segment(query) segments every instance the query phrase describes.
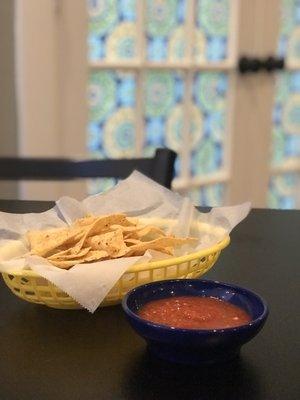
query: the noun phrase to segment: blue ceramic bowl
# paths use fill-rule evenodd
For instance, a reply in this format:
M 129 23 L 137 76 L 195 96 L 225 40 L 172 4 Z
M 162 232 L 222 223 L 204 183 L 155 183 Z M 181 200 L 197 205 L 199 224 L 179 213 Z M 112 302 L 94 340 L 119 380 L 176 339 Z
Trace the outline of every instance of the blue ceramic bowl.
M 155 282 L 137 287 L 129 292 L 123 299 L 122 305 L 128 320 L 134 330 L 145 339 L 152 353 L 163 359 L 174 362 L 190 364 L 207 364 L 231 360 L 239 354 L 241 346 L 253 338 L 262 328 L 268 315 L 268 308 L 264 300 L 252 291 L 235 285 L 208 280 L 188 279 L 175 279 Z M 174 296 L 202 296 L 220 298 L 244 309 L 252 318 L 251 322 L 244 325 L 232 328 L 208 330 L 171 328 L 165 325 L 156 324 L 141 318 L 137 314 L 140 308 L 149 301 L 167 298 Z

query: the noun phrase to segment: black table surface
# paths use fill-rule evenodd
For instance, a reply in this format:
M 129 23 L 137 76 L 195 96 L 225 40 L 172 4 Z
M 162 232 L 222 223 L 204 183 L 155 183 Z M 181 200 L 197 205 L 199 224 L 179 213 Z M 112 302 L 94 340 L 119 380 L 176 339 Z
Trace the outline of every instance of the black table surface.
M 4 283 L 0 283 L 0 399 L 9 400 L 57 399 L 104 400 L 193 399 L 250 399 L 291 400 L 300 398 L 299 381 L 299 323 L 300 211 L 259 210 L 251 211 L 247 219 L 238 226 L 231 235 L 232 241 L 229 247 L 223 251 L 216 265 L 205 277 L 239 284 L 254 290 L 263 296 L 269 304 L 270 312 L 269 318 L 262 332 L 242 349 L 241 356 L 231 364 L 201 368 L 177 366 L 153 359 L 147 352 L 145 343 L 131 330 L 124 317 L 121 307 L 117 306 L 100 309 L 93 314 L 80 310 L 57 310 L 27 303 L 12 295 Z M 11 212 L 41 212 L 52 206 L 51 202 L 41 202 L 0 201 L 0 210 Z

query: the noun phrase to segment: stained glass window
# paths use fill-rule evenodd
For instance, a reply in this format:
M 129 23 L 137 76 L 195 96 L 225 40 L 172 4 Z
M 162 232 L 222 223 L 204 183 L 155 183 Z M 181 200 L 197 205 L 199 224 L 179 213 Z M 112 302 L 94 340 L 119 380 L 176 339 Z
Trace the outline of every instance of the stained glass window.
M 89 52 L 88 57 L 90 61 L 97 61 L 107 59 L 111 61 L 121 61 L 133 59 L 137 57 L 137 27 L 136 22 L 137 18 L 136 11 L 136 0 L 88 0 L 89 23 L 88 40 L 88 46 Z
M 186 14 L 186 4 L 188 0 L 147 0 L 146 9 L 146 37 L 147 59 L 152 61 L 173 60 L 173 61 L 183 59 L 186 55 L 185 51 L 186 47 L 184 44 L 184 34 Z
M 221 205 L 223 203 L 226 191 L 226 185 L 223 183 L 214 184 L 206 185 L 201 188 L 191 189 L 188 194 L 195 204 L 199 205 L 212 207 Z
M 300 190 L 300 173 L 296 171 L 285 172 L 284 167 L 294 165 L 300 160 L 300 2 L 299 0 L 282 0 L 282 19 L 280 31 L 278 51 L 279 55 L 285 57 L 288 67 L 290 62 L 298 64 L 299 68 L 292 71 L 281 72 L 276 78 L 276 87 L 273 111 L 272 150 L 271 155 L 271 168 L 277 170 L 270 179 L 268 199 L 268 203 L 270 207 L 281 208 L 295 208 L 298 194 Z
M 210 72 L 199 72 L 194 75 L 193 84 L 193 99 L 191 127 L 191 141 L 192 145 L 191 158 L 191 172 L 192 176 L 196 176 L 208 174 L 216 171 L 222 169 L 224 160 L 225 140 L 226 101 L 228 86 L 228 81 L 226 73 Z
M 105 70 L 90 73 L 88 97 L 89 101 L 88 147 L 90 153 L 101 158 L 112 158 L 133 157 L 135 154 L 135 139 L 136 135 L 135 122 L 135 93 L 136 83 L 134 74 L 130 72 Z
M 230 0 L 87 0 L 89 19 L 88 44 L 88 59 L 92 66 L 89 76 L 88 98 L 89 106 L 89 120 L 87 130 L 87 145 L 90 156 L 98 158 L 117 158 L 143 156 L 152 156 L 157 147 L 168 147 L 175 150 L 178 154 L 176 165 L 176 177 L 181 180 L 180 190 L 193 198 L 196 203 L 219 205 L 223 202 L 226 183 L 208 184 L 202 187 L 192 181 L 223 170 L 226 150 L 226 115 L 228 84 L 226 68 L 219 72 L 205 71 L 203 65 L 217 62 L 221 63 L 228 58 L 230 7 Z M 100 179 L 91 181 L 88 192 L 93 193 L 107 189 L 116 182 L 111 179 Z M 116 65 L 117 69 L 111 69 L 111 65 Z M 201 64 L 201 71 L 196 67 Z
M 194 56 L 196 60 L 200 62 L 206 60 L 215 62 L 223 60 L 228 57 L 229 27 L 230 0 L 196 0 L 195 25 L 196 25 L 195 36 Z
M 102 71 L 92 72 L 89 77 L 88 95 L 89 107 L 89 121 L 87 129 L 87 143 L 90 156 L 94 158 L 128 158 L 136 156 L 136 132 L 135 115 L 136 93 L 136 81 L 134 73 L 125 71 L 100 70 Z M 108 189 L 117 182 L 113 179 L 104 178 L 104 179 L 91 180 L 88 185 L 88 192 L 91 194 L 104 191 Z
M 273 208 L 286 209 L 291 209 L 296 208 L 299 200 L 299 193 L 300 177 L 299 173 L 295 172 L 290 172 L 288 173 L 283 173 L 273 176 L 270 181 L 270 188 L 268 196 L 268 201 L 269 207 Z
M 180 72 L 162 71 L 147 71 L 145 75 L 144 86 L 144 102 L 145 106 L 144 113 L 144 125 L 145 129 L 144 142 L 144 148 L 143 153 L 145 156 L 153 154 L 156 148 L 165 146 L 172 149 L 178 153 L 179 157 L 177 164 L 177 174 L 180 174 L 180 154 L 183 143 L 183 100 L 185 84 L 184 83 L 184 74 Z
M 282 0 L 282 14 L 279 39 L 278 50 L 279 55 L 286 57 L 287 60 L 300 62 L 300 0 Z
M 272 162 L 273 166 L 277 166 L 289 160 L 300 157 L 300 71 L 298 72 L 285 72 L 280 74 L 277 78 L 275 101 L 273 112 L 273 141 Z

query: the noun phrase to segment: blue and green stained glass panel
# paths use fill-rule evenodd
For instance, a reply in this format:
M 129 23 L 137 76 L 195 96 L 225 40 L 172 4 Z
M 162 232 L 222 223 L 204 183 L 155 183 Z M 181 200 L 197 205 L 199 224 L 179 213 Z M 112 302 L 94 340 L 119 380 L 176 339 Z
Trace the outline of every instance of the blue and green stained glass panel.
M 107 59 L 113 61 L 131 60 L 137 57 L 137 30 L 136 21 L 137 17 L 136 12 L 136 0 L 87 0 L 89 18 L 88 41 L 88 57 L 91 62 Z
M 87 0 L 89 19 L 88 46 L 88 56 L 90 61 L 108 60 L 113 61 L 131 60 L 139 57 L 137 46 L 137 1 L 143 0 Z M 188 0 L 145 0 L 146 4 L 145 23 L 146 49 L 146 58 L 151 61 L 178 61 L 184 59 L 186 55 L 186 44 L 185 25 L 187 13 Z M 230 4 L 230 0 L 196 0 L 195 19 L 194 57 L 196 61 L 222 61 L 228 57 L 228 41 Z
M 272 152 L 272 164 L 276 166 L 280 165 L 288 160 L 300 157 L 300 71 L 298 72 L 286 72 L 280 73 L 277 77 L 275 97 L 275 102 L 273 110 L 273 129 Z
M 279 55 L 285 57 L 289 60 L 296 61 L 300 62 L 300 0 L 282 0 L 282 16 L 281 20 L 279 40 L 278 45 L 278 51 Z
M 279 168 L 289 162 L 293 162 L 299 160 L 300 156 L 300 70 L 282 72 L 276 76 L 276 86 L 273 110 L 273 123 L 272 138 L 271 165 Z M 282 0 L 282 14 L 278 46 L 278 54 L 283 57 L 289 62 L 300 63 L 300 0 Z M 299 173 L 295 172 L 283 173 L 271 176 L 269 184 L 268 205 L 274 208 L 295 208 L 300 190 L 300 184 Z
M 191 164 L 191 172 L 192 176 L 204 175 L 216 172 L 222 169 L 224 164 L 226 133 L 225 124 L 226 126 L 226 112 L 228 88 L 228 77 L 226 73 L 212 72 L 200 72 L 195 74 L 193 84 L 193 103 L 191 121 L 191 141 L 192 145 Z
M 144 155 L 152 155 L 157 147 L 168 147 L 174 150 L 180 154 L 182 145 L 183 113 L 183 101 L 185 85 L 184 82 L 184 74 L 180 72 L 160 71 L 147 71 L 145 75 L 144 86 L 144 105 L 145 103 L 144 118 L 145 133 L 144 140 Z M 177 173 L 180 166 L 180 157 L 176 165 Z
M 184 26 L 186 15 L 187 0 L 146 0 L 146 37 L 147 47 L 146 49 L 147 59 L 151 61 L 157 61 L 170 60 L 174 61 L 182 59 L 185 57 L 185 37 Z
M 175 150 L 179 155 L 176 165 L 176 175 L 181 177 L 181 162 L 180 155 L 185 144 L 183 139 L 184 119 L 188 118 L 190 125 L 190 144 L 192 148 L 190 171 L 192 176 L 197 176 L 218 171 L 223 168 L 225 131 L 225 115 L 227 88 L 227 77 L 225 73 L 203 72 L 194 74 L 192 107 L 184 107 L 187 75 L 182 71 L 170 70 L 145 70 L 136 72 L 143 77 L 143 132 L 136 132 L 136 119 L 142 116 L 136 116 L 136 73 L 122 70 L 122 62 L 140 60 L 144 57 L 151 62 L 184 61 L 190 55 L 186 53 L 186 33 L 188 9 L 191 5 L 190 0 L 145 0 L 145 22 L 142 27 L 142 31 L 138 33 L 138 2 L 143 0 L 87 0 L 89 18 L 88 41 L 88 58 L 90 62 L 118 62 L 121 70 L 104 70 L 92 71 L 89 76 L 88 100 L 89 104 L 89 120 L 87 130 L 87 145 L 90 156 L 97 158 L 111 158 L 136 157 L 136 135 L 143 141 L 143 155 L 148 156 L 152 155 L 157 147 L 169 147 Z M 230 0 L 195 0 L 195 19 L 193 39 L 194 62 L 222 61 L 228 57 L 228 41 Z M 197 203 L 212 204 L 212 198 L 220 199 L 222 195 L 221 185 L 211 185 L 204 188 L 193 190 L 194 196 L 198 193 Z M 102 179 L 91 182 L 88 192 L 93 193 L 107 189 L 116 182 L 110 179 Z M 137 43 L 138 35 L 146 35 L 140 42 L 145 44 L 145 48 L 141 50 Z M 189 117 L 185 115 L 186 109 L 190 110 Z
M 225 195 L 226 187 L 225 183 L 218 183 L 210 185 L 205 185 L 199 188 L 192 189 L 187 193 L 195 205 L 200 206 L 220 206 L 223 204 Z
M 279 167 L 287 162 L 300 159 L 300 71 L 294 72 L 283 72 L 277 75 L 275 97 L 273 109 L 273 120 L 272 141 L 271 162 L 272 166 Z M 300 181 L 298 173 L 282 173 L 271 177 L 269 185 L 268 205 L 273 208 L 294 208 L 296 204 L 297 191 L 300 191 Z
M 195 27 L 196 25 L 195 36 L 194 57 L 197 62 L 205 61 L 216 62 L 225 60 L 228 56 L 229 31 L 230 17 L 230 0 L 196 0 Z
M 270 189 L 268 195 L 268 203 L 269 207 L 273 208 L 286 209 L 292 209 L 297 207 L 297 201 L 299 201 L 300 180 L 300 176 L 299 172 L 292 172 L 288 173 L 284 173 L 277 175 L 273 176 L 270 181 Z
M 135 125 L 135 93 L 136 87 L 135 74 L 128 72 L 124 72 L 105 70 L 104 71 L 92 72 L 89 78 L 88 97 L 89 105 L 88 144 L 88 149 L 91 155 L 100 158 L 110 158 L 133 157 L 135 153 L 135 140 L 136 136 Z
M 136 81 L 134 73 L 108 70 L 102 70 L 104 71 L 92 72 L 89 77 L 88 95 L 89 109 L 89 120 L 87 128 L 87 145 L 90 156 L 96 158 L 130 158 L 135 156 L 135 143 L 136 139 L 135 118 L 136 92 Z M 101 192 L 108 189 L 116 183 L 114 179 L 97 179 L 89 182 L 88 191 L 91 194 Z

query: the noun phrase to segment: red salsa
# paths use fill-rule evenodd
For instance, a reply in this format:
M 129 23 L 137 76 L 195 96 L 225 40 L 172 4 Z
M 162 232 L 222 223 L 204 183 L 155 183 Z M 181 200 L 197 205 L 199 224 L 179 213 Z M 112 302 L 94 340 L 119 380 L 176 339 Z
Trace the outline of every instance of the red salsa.
M 242 309 L 228 302 L 212 297 L 184 296 L 178 296 L 152 301 L 146 304 L 139 310 L 138 315 L 142 318 L 158 324 L 161 324 L 177 328 L 196 329 L 221 329 L 239 326 L 247 323 L 251 321 L 251 317 Z

